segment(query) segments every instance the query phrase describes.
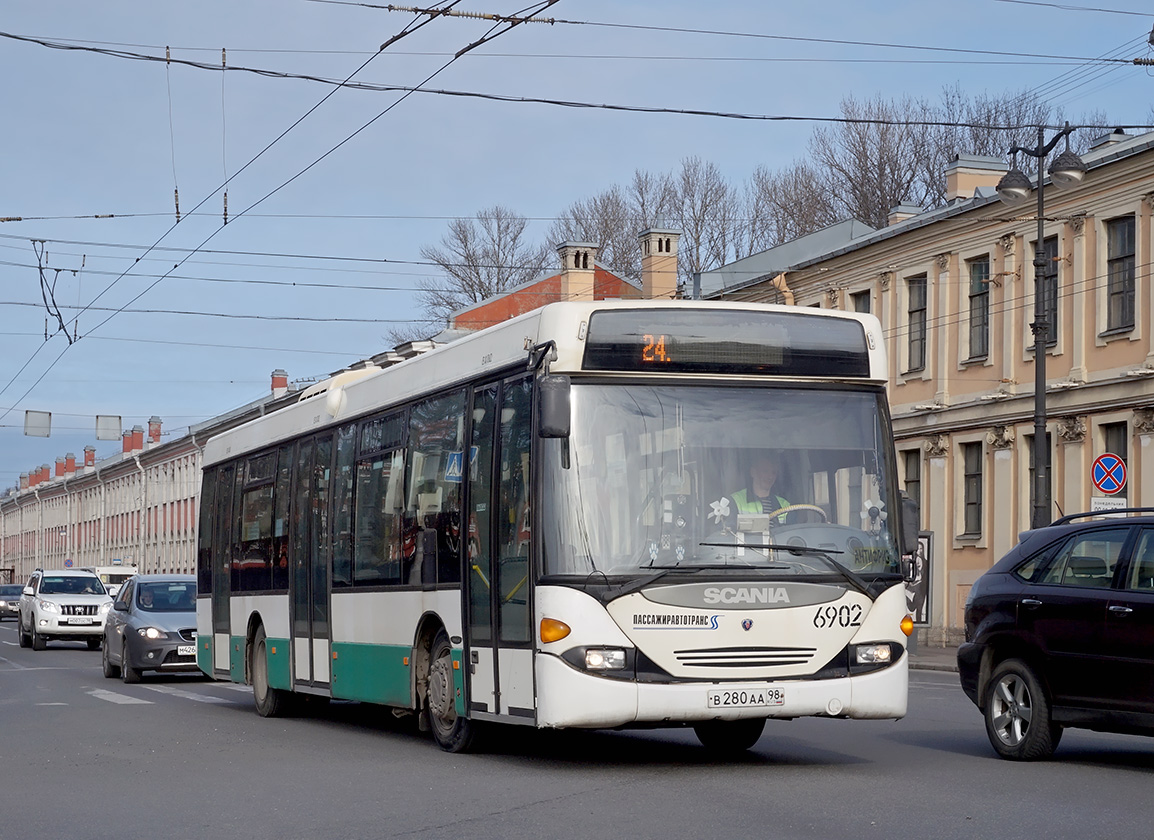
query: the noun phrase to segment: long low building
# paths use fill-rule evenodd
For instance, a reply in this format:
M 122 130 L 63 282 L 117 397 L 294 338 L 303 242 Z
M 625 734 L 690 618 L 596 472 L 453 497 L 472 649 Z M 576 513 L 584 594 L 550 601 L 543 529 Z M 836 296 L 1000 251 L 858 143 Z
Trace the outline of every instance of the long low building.
M 139 572 L 188 573 L 195 572 L 197 519 L 203 445 L 208 438 L 297 398 L 297 392 L 290 391 L 284 370 L 273 371 L 270 393 L 244 406 L 190 427 L 183 436 L 162 442 L 162 420 L 153 416 L 146 433 L 141 425 L 123 433 L 121 452 L 97 461 L 95 446 L 88 446 L 80 463 L 72 453 L 56 459 L 55 468 L 47 464 L 20 476 L 20 485 L 0 498 L 0 581 L 24 582 L 34 569 L 114 565 L 135 566 Z

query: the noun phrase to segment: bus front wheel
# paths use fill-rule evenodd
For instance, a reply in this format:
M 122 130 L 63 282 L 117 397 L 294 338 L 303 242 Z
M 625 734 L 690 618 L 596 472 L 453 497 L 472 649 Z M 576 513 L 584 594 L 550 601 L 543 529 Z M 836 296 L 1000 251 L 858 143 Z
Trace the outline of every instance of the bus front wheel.
M 250 673 L 256 710 L 263 717 L 277 717 L 285 713 L 288 705 L 289 693 L 283 690 L 273 688 L 269 686 L 266 635 L 262 625 L 256 629 L 250 651 Z
M 738 753 L 752 748 L 758 741 L 764 729 L 765 718 L 726 721 L 706 721 L 695 724 L 693 728 L 698 739 L 706 749 L 720 753 Z
M 449 639 L 444 630 L 439 630 L 435 638 L 430 653 L 427 696 L 427 712 L 430 728 L 438 745 L 445 751 L 455 753 L 468 751 L 474 738 L 475 723 L 457 714 L 456 707 L 456 696 L 452 652 Z

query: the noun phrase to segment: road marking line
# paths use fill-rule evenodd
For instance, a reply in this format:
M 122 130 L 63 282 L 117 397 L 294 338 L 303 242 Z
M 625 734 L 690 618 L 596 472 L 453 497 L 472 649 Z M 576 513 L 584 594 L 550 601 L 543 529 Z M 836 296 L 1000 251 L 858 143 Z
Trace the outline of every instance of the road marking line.
M 41 703 L 35 704 L 38 706 L 66 706 L 69 704 L 62 702 L 44 702 L 46 703 Z
M 101 689 L 89 690 L 88 694 L 99 699 L 118 704 L 153 704 L 153 701 L 121 694 Z
M 251 692 L 251 687 L 246 685 L 231 683 L 221 683 L 219 687 L 240 692 L 247 693 Z
M 200 702 L 220 704 L 227 704 L 231 701 L 222 698 L 199 694 L 168 686 L 147 686 L 141 686 L 149 690 L 172 696 L 195 701 Z

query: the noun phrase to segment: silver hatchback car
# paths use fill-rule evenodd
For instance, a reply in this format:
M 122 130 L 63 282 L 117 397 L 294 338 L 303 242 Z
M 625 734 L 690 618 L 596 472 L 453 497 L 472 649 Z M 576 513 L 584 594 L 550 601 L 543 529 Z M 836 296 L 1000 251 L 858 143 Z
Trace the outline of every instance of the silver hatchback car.
M 172 672 L 196 672 L 196 578 L 192 575 L 141 574 L 133 576 L 121 586 L 105 622 L 102 652 L 103 675 L 108 678 L 120 676 L 125 683 L 139 682 L 143 671 Z

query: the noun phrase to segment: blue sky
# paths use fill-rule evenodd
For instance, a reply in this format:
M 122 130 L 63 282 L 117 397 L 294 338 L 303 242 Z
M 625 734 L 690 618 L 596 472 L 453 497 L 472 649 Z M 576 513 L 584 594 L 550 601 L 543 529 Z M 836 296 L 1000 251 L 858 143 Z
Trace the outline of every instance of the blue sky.
M 636 168 L 669 171 L 688 155 L 712 161 L 733 181 L 742 181 L 759 165 L 783 167 L 802 155 L 814 124 L 615 112 L 415 94 L 350 138 L 399 97 L 392 92 L 340 90 L 304 117 L 333 88 L 312 82 L 141 61 L 0 38 L 5 132 L 0 163 L 0 217 L 23 217 L 0 225 L 0 414 L 0 488 L 15 484 L 19 474 L 93 442 L 95 414 L 121 415 L 125 429 L 159 415 L 169 434 L 263 395 L 273 368 L 285 368 L 291 380 L 319 377 L 389 347 L 388 329 L 415 314 L 414 283 L 436 271 L 420 263 L 420 247 L 438 242 L 448 220 L 499 203 L 531 218 L 530 235 L 544 240 L 552 218 L 572 202 L 628 179 Z M 769 115 L 833 117 L 843 96 L 937 97 L 944 86 L 958 84 L 968 93 L 1035 90 L 1072 116 L 1099 109 L 1117 124 L 1149 121 L 1154 68 L 1088 66 L 1025 55 L 1146 57 L 1153 17 L 999 0 L 870 3 L 656 2 L 561 0 L 547 14 L 582 24 L 523 25 L 448 66 L 428 87 L 565 100 Z M 343 80 L 412 20 L 412 15 L 315 0 L 160 2 L 154 0 L 6 0 L 0 31 L 50 42 L 143 54 L 218 64 L 225 47 L 229 65 Z M 441 18 L 378 55 L 354 78 L 374 84 L 416 85 L 488 28 L 481 21 Z M 649 30 L 593 24 L 619 24 L 1015 53 L 1004 56 Z M 38 260 L 71 329 L 80 306 L 94 306 L 147 312 L 84 310 L 73 346 L 59 333 L 47 342 Z M 23 436 L 24 409 L 53 412 L 53 436 L 46 439 Z M 465 0 L 457 9 L 511 14 L 521 7 L 496 0 Z M 222 228 L 221 183 L 274 143 L 228 185 L 229 223 Z M 1114 0 L 1114 12 L 1149 10 L 1136 0 Z M 173 310 L 256 316 L 262 319 L 172 314 Z M 178 187 L 183 218 L 175 227 L 173 190 Z M 101 442 L 98 458 L 117 452 L 120 444 Z

